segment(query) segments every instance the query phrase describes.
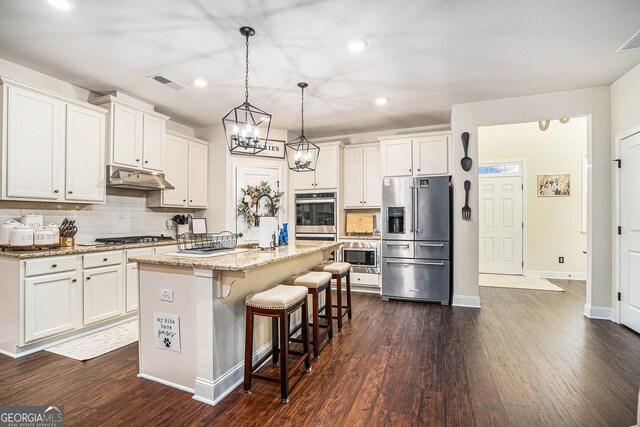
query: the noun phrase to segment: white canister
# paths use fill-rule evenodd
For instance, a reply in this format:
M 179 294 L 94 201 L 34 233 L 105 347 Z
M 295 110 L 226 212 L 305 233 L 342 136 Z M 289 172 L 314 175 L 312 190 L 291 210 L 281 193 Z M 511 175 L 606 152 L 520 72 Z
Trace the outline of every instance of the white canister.
M 52 246 L 58 244 L 58 239 L 56 239 L 56 233 L 52 230 L 48 228 L 40 228 L 42 229 L 35 230 L 33 234 L 33 241 L 36 246 Z
M 43 224 L 43 217 L 42 215 L 32 214 L 27 214 L 22 216 L 21 221 L 23 225 L 30 227 L 33 229 L 38 229 L 42 228 Z
M 48 225 L 44 227 L 46 228 L 53 231 L 55 234 L 55 239 L 59 244 L 60 234 L 60 230 L 58 225 L 54 223 L 51 223 Z
M 0 245 L 6 246 L 10 245 L 11 239 L 11 233 L 14 228 L 20 225 L 19 221 L 11 220 L 0 225 Z
M 31 246 L 33 245 L 34 237 L 34 232 L 32 228 L 23 225 L 19 225 L 12 230 L 11 234 L 10 245 L 18 247 Z

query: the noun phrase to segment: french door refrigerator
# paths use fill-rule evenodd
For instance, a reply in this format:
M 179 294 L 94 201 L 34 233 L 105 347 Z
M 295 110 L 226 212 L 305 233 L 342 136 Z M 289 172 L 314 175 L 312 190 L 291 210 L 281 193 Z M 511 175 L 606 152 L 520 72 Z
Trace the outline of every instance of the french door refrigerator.
M 431 177 L 383 177 L 382 200 L 383 215 L 382 248 L 382 264 L 381 275 L 383 300 L 406 299 L 439 302 L 445 305 L 450 304 L 451 294 L 452 191 L 450 176 L 435 176 Z

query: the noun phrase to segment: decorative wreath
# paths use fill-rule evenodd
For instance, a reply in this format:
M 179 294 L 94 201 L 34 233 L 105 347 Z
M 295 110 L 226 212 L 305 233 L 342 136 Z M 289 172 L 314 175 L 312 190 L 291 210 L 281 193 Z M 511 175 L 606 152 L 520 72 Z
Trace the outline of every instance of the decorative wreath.
M 251 186 L 249 185 L 245 188 L 240 189 L 242 194 L 237 204 L 236 209 L 237 216 L 241 217 L 246 227 L 251 229 L 255 224 L 256 214 L 255 209 L 258 199 L 265 194 L 271 197 L 273 201 L 273 207 L 270 200 L 266 198 L 260 202 L 266 209 L 276 215 L 280 207 L 281 199 L 284 193 L 278 189 L 273 190 L 267 181 L 262 181 L 258 186 Z

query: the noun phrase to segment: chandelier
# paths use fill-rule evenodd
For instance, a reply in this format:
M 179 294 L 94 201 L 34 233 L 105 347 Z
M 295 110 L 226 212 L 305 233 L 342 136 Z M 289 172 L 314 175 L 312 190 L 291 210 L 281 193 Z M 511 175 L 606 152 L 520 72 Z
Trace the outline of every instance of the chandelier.
M 300 136 L 290 141 L 286 144 L 285 151 L 289 169 L 298 172 L 315 171 L 320 150 L 318 146 L 307 139 L 304 133 L 304 89 L 309 86 L 306 82 L 301 82 L 296 85 L 301 89 L 301 131 Z

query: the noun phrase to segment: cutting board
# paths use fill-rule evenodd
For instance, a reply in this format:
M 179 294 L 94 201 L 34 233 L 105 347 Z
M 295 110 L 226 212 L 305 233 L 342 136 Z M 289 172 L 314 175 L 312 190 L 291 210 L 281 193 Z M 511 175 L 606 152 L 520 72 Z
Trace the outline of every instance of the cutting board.
M 355 233 L 372 234 L 374 229 L 374 215 L 371 213 L 347 213 L 346 229 L 346 233 Z

